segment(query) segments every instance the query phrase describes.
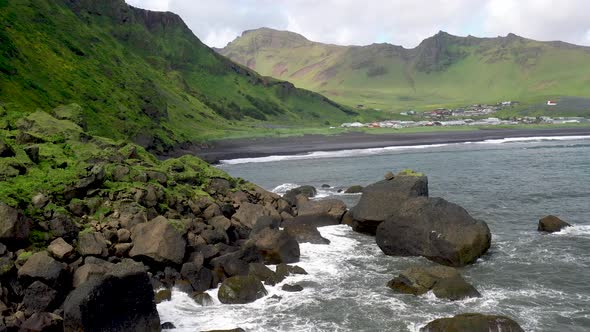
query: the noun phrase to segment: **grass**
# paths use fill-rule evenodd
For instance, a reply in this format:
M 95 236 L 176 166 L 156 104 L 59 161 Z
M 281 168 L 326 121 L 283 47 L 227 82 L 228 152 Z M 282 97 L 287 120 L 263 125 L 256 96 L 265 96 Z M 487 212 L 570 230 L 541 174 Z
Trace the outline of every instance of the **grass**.
M 590 92 L 590 67 L 588 63 L 590 48 L 568 47 L 516 37 L 478 39 L 471 37 L 464 38 L 452 36 L 442 33 L 430 38 L 413 50 L 404 50 L 388 44 L 377 44 L 361 47 L 350 47 L 329 45 L 287 38 L 288 34 L 267 29 L 261 29 L 242 36 L 228 45 L 221 53 L 242 64 L 255 63 L 255 68 L 259 73 L 291 81 L 300 87 L 320 92 L 339 102 L 353 107 L 361 103 L 364 107 L 396 112 L 412 109 L 425 110 L 441 107 L 456 107 L 474 104 L 493 104 L 506 100 L 517 100 L 530 106 L 561 96 L 588 96 Z M 278 73 L 274 69 L 279 65 L 283 70 Z M 586 107 L 584 114 L 590 114 L 590 108 Z
M 352 109 L 334 103 L 315 93 L 296 89 L 290 84 L 264 77 L 231 62 L 215 53 L 199 41 L 176 15 L 163 13 L 146 16 L 141 9 L 129 9 L 123 0 L 103 2 L 86 1 L 73 3 L 64 1 L 36 0 L 16 0 L 5 2 L 0 8 L 0 19 L 3 23 L 0 36 L 0 104 L 23 117 L 40 108 L 45 110 L 74 103 L 80 106 L 54 109 L 58 117 L 68 119 L 98 136 L 135 141 L 155 152 L 161 152 L 177 144 L 204 141 L 225 136 L 226 131 L 238 130 L 247 125 L 263 123 L 304 126 L 346 122 L 358 116 Z M 128 19 L 123 21 L 116 15 L 127 11 Z

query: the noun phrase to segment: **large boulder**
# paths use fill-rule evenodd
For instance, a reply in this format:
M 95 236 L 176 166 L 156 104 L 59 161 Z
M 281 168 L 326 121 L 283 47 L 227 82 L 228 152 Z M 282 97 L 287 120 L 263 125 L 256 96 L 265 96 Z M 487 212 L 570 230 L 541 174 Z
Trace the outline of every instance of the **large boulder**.
M 306 224 L 292 224 L 284 227 L 284 231 L 288 234 L 296 239 L 298 243 L 326 244 L 331 242 L 327 239 L 322 237 L 320 233 L 315 226 Z
M 347 210 L 346 204 L 340 200 L 334 199 L 327 199 L 323 200 L 309 201 L 304 203 L 298 207 L 298 216 L 328 216 L 333 218 L 338 221 L 340 221 L 342 217 Z
M 220 302 L 226 304 L 243 304 L 253 302 L 267 295 L 267 292 L 261 281 L 255 276 L 250 275 L 248 276 L 236 276 L 226 279 L 219 288 L 218 297 Z
M 207 268 L 198 265 L 192 262 L 188 262 L 183 264 L 181 271 L 182 277 L 189 281 L 194 290 L 198 292 L 202 292 L 207 290 L 212 286 L 213 276 L 212 272 Z
M 572 226 L 570 224 L 553 215 L 547 215 L 549 216 L 544 217 L 539 220 L 538 227 L 538 231 L 553 233 L 554 232 L 558 232 L 562 230 L 563 228 Z
M 60 289 L 66 286 L 69 277 L 69 273 L 66 269 L 67 265 L 57 261 L 48 255 L 47 251 L 42 251 L 32 255 L 18 271 L 18 278 L 23 285 L 28 285 L 37 280 L 55 289 Z
M 38 312 L 40 313 L 35 313 L 24 322 L 20 327 L 20 331 L 35 332 L 59 332 L 64 331 L 63 320 L 59 315 L 53 313 L 45 312 Z
M 250 237 L 249 243 L 253 244 L 258 249 L 264 260 L 265 265 L 266 264 L 293 263 L 299 261 L 300 253 L 299 245 L 296 239 L 287 232 L 275 229 L 266 228 Z
M 283 196 L 283 198 L 289 202 L 292 206 L 296 206 L 298 201 L 297 196 L 301 195 L 308 198 L 315 197 L 317 194 L 317 190 L 314 186 L 305 185 L 299 187 L 288 190 Z
M 211 260 L 211 265 L 216 273 L 220 276 L 225 276 L 248 275 L 249 271 L 249 263 L 259 263 L 263 261 L 263 258 L 257 247 L 253 245 L 245 245 L 239 250 L 219 256 Z
M 265 216 L 269 216 L 276 220 L 280 220 L 280 216 L 276 210 L 272 211 L 269 207 L 259 204 L 255 204 L 244 202 L 240 206 L 234 215 L 233 213 L 232 219 L 245 226 L 251 229 L 255 227 L 257 222 L 261 217 Z
M 429 323 L 424 327 L 419 330 L 422 332 L 453 332 L 457 331 L 482 332 L 525 332 L 513 319 L 504 316 L 492 315 L 485 315 L 477 313 L 464 313 L 448 318 L 437 319 Z
M 383 180 L 365 187 L 362 191 L 361 197 L 357 205 L 350 210 L 353 218 L 353 230 L 364 233 L 375 234 L 377 227 L 384 221 L 391 216 L 397 213 L 401 204 L 410 198 L 422 196 L 428 196 L 428 179 L 424 176 L 397 176 L 389 180 Z
M 17 210 L 2 202 L 0 202 L 0 241 L 8 245 L 11 244 L 18 244 L 27 241 L 29 236 L 31 223 Z
M 440 264 L 458 267 L 472 263 L 489 249 L 491 241 L 491 233 L 486 223 L 475 219 L 463 208 L 440 198 L 433 198 L 422 197 L 408 200 L 385 222 L 378 226 L 376 234 L 376 241 L 378 245 L 385 254 L 393 256 L 422 256 Z
M 151 263 L 166 264 L 170 263 L 177 264 L 181 264 L 185 254 L 186 241 L 184 237 L 186 231 L 176 227 L 164 217 L 160 216 L 146 223 L 142 223 L 135 226 L 131 231 L 131 235 L 133 246 L 128 255 L 133 258 L 144 259 Z
M 113 270 L 101 278 L 90 280 L 71 292 L 64 303 L 64 327 L 66 331 L 160 331 L 160 321 L 154 300 L 154 292 L 148 275 L 143 265 L 127 261 L 114 265 Z
M 78 242 L 78 252 L 83 256 L 93 255 L 96 256 L 108 256 L 107 242 L 103 234 L 99 232 L 83 232 L 79 235 Z

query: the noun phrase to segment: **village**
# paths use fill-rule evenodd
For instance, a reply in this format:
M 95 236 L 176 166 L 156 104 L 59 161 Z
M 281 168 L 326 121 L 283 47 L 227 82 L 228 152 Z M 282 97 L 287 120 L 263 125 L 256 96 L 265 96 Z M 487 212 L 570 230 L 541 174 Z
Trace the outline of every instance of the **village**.
M 391 128 L 396 129 L 418 127 L 443 126 L 480 126 L 503 125 L 536 124 L 557 124 L 580 123 L 590 123 L 590 119 L 579 117 L 554 117 L 544 116 L 534 117 L 526 116 L 507 119 L 492 116 L 503 108 L 518 105 L 518 101 L 503 101 L 494 105 L 476 104 L 470 106 L 453 109 L 440 108 L 430 111 L 419 112 L 413 111 L 400 112 L 400 115 L 413 118 L 410 120 L 389 120 L 367 123 L 356 122 L 348 123 L 344 123 L 339 127 L 348 128 Z M 545 105 L 552 106 L 556 106 L 558 102 L 550 100 Z

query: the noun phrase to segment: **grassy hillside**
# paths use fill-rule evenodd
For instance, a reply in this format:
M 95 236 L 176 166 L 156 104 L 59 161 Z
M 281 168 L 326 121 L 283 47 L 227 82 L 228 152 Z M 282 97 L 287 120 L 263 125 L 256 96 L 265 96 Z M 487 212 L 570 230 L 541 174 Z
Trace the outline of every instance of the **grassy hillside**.
M 0 0 L 0 103 L 11 116 L 25 116 L 40 108 L 46 110 L 65 104 L 75 103 L 81 106 L 79 110 L 80 124 L 92 134 L 119 139 L 131 139 L 152 151 L 161 152 L 179 144 L 197 142 L 213 138 L 248 134 L 263 127 L 336 123 L 356 119 L 358 114 L 315 93 L 294 88 L 292 84 L 261 76 L 219 55 L 200 42 L 176 14 L 146 11 L 128 6 L 123 0 Z
M 590 92 L 590 48 L 577 46 L 560 42 L 540 42 L 527 39 L 511 34 L 505 37 L 491 38 L 457 37 L 441 32 L 425 40 L 413 50 L 387 44 L 375 44 L 367 46 L 337 46 L 312 42 L 297 34 L 264 28 L 246 32 L 218 52 L 261 73 L 292 82 L 297 86 L 321 93 L 337 101 L 353 106 L 360 104 L 386 110 L 421 109 L 477 103 L 494 103 L 505 100 L 516 100 L 533 103 L 562 96 L 588 96 Z

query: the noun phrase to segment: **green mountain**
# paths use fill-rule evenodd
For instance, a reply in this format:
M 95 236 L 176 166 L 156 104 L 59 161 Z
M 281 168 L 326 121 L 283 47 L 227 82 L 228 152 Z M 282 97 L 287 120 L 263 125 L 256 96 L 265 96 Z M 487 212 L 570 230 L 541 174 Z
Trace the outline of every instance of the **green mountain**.
M 198 40 L 177 14 L 166 12 L 152 12 L 129 6 L 122 0 L 0 0 L 0 105 L 6 109 L 7 117 L 26 116 L 38 108 L 48 110 L 63 104 L 75 103 L 81 106 L 78 110 L 83 125 L 91 134 L 119 139 L 130 139 L 154 152 L 162 152 L 174 146 L 229 136 L 250 135 L 262 127 L 317 124 L 328 122 L 340 123 L 358 115 L 355 111 L 337 104 L 318 94 L 294 88 L 293 84 L 262 76 L 219 55 Z
M 540 42 L 510 34 L 505 37 L 492 38 L 458 37 L 442 32 L 424 40 L 416 48 L 410 49 L 388 44 L 374 44 L 366 46 L 339 46 L 313 42 L 295 33 L 262 28 L 245 32 L 218 52 L 262 74 L 292 82 L 298 87 L 309 89 L 323 94 L 339 102 L 353 106 L 361 104 L 386 110 L 461 105 L 476 103 L 494 103 L 506 100 L 533 102 L 565 96 L 588 96 L 590 92 L 590 48 L 559 42 Z

